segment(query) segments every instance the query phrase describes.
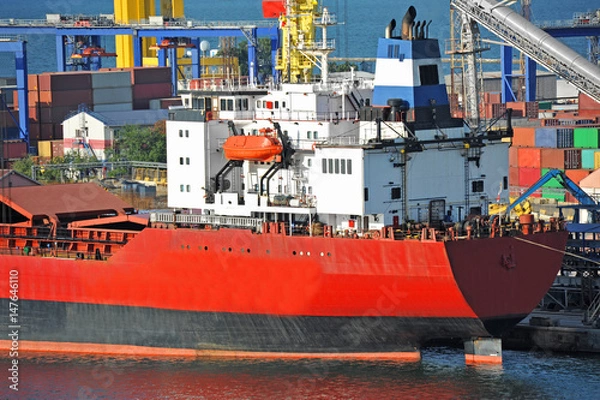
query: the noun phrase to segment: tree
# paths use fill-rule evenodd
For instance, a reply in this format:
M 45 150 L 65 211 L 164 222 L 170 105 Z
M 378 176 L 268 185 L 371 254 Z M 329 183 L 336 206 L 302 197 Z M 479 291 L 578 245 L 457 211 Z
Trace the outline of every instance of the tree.
M 166 139 L 165 135 L 158 131 L 161 129 L 152 129 L 138 126 L 128 125 L 118 131 L 117 135 L 116 154 L 118 154 L 117 159 L 132 161 L 159 162 L 163 163 L 166 162 Z M 115 154 L 111 158 L 115 159 Z
M 27 176 L 31 177 L 32 169 L 35 163 L 33 157 L 29 155 L 27 155 L 27 156 L 14 162 L 12 165 L 12 169 L 26 176 Z

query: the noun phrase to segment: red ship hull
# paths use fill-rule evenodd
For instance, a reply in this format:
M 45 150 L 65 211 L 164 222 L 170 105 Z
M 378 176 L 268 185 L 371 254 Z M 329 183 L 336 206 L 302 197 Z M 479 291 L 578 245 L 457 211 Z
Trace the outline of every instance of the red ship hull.
M 515 324 L 533 309 L 551 284 L 561 264 L 566 239 L 567 232 L 549 232 L 526 236 L 443 242 L 294 237 L 272 234 L 257 234 L 237 229 L 203 230 L 146 228 L 107 261 L 79 260 L 36 256 L 0 255 L 0 274 L 8 279 L 10 271 L 18 271 L 20 339 L 23 343 L 36 342 L 36 350 L 56 350 L 56 344 L 96 344 L 174 349 L 304 353 L 376 353 L 413 351 L 430 340 L 454 338 L 459 339 L 498 335 Z M 6 310 L 9 300 L 5 289 L 0 302 Z M 11 324 L 3 321 L 3 332 Z

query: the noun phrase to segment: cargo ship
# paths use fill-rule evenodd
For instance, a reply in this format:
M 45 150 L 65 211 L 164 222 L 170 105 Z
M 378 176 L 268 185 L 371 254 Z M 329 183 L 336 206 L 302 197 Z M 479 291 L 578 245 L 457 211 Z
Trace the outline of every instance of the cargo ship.
M 171 110 L 167 121 L 168 211 L 139 214 L 131 207 L 93 183 L 44 186 L 24 184 L 3 186 L 0 232 L 0 273 L 4 284 L 0 301 L 3 312 L 0 344 L 4 349 L 118 354 L 266 357 L 332 357 L 418 360 L 420 347 L 436 340 L 464 340 L 467 361 L 500 362 L 500 335 L 530 313 L 549 288 L 560 267 L 567 236 L 559 221 L 537 222 L 528 214 L 517 223 L 483 216 L 490 202 L 508 197 L 508 151 L 511 134 L 510 113 L 503 126 L 475 133 L 460 120 L 451 117 L 437 40 L 428 38 L 427 23 L 415 22 L 416 10 L 410 6 L 397 33 L 393 19 L 378 42 L 376 73 L 329 73 L 327 65 L 333 42 L 327 38 L 327 28 L 335 23 L 335 16 L 311 1 L 265 1 L 265 13 L 279 16 L 283 43 L 277 57 L 277 80 L 260 84 L 252 77 L 246 82 L 202 78 L 181 91 L 184 108 Z M 320 76 L 312 76 L 313 65 L 321 66 Z

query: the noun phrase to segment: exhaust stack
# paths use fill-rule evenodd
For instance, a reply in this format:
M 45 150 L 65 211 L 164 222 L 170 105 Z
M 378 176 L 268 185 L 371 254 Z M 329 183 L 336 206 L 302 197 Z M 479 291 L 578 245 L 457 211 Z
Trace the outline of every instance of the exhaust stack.
M 417 14 L 416 10 L 414 6 L 410 6 L 407 11 L 402 21 L 402 40 L 412 40 L 412 27 Z

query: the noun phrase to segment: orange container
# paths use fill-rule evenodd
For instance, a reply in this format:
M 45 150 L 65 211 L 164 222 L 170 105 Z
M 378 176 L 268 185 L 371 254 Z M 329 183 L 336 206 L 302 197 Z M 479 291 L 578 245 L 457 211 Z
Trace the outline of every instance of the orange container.
M 516 127 L 513 129 L 514 133 L 512 140 L 513 146 L 520 147 L 535 147 L 535 127 Z
M 592 171 L 585 169 L 571 169 L 565 171 L 566 175 L 572 180 L 576 183 L 579 184 L 581 180 L 588 176 Z
M 509 154 L 508 152 L 509 160 L 509 166 L 512 167 L 517 167 L 519 166 L 518 159 L 518 152 L 519 148 L 511 146 L 509 149 Z

